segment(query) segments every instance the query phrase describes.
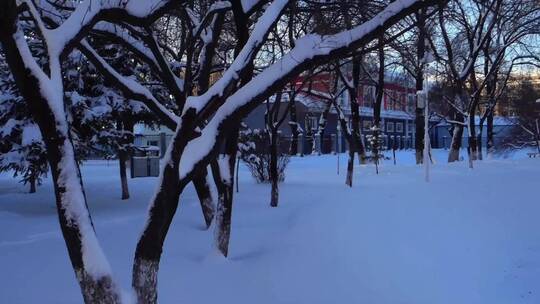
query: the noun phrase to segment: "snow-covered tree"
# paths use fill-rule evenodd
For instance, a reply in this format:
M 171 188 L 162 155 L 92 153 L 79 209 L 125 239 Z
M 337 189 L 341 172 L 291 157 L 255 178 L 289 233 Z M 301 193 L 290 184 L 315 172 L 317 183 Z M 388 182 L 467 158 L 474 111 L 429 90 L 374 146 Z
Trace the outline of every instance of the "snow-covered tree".
M 450 1 L 448 6 L 438 11 L 437 18 L 437 34 L 428 36 L 431 49 L 439 64 L 440 72 L 450 85 L 449 94 L 444 99 L 452 109 L 452 116 L 447 120 L 453 124 L 452 140 L 448 158 L 449 162 L 458 161 L 464 129 L 467 128 L 469 155 L 470 163 L 478 157 L 478 146 L 475 120 L 486 89 L 493 90 L 493 78 L 503 63 L 523 55 L 519 50 L 519 46 L 526 46 L 526 40 L 533 35 L 539 35 L 537 30 L 540 20 L 540 7 L 537 1 L 525 0 L 514 1 L 502 0 L 481 1 L 475 0 L 468 1 Z
M 350 29 L 322 35 L 316 32 L 302 36 L 272 64 L 262 65 L 255 71 L 255 67 L 260 61 L 259 52 L 287 8 L 289 0 L 247 1 L 185 2 L 157 0 L 103 1 L 87 0 L 62 3 L 6 0 L 0 3 L 0 42 L 17 86 L 42 134 L 54 183 L 60 223 L 70 258 L 84 298 L 87 303 L 121 303 L 121 294 L 97 238 L 87 205 L 64 101 L 62 62 L 77 47 L 97 70 L 121 91 L 126 100 L 138 100 L 157 116 L 161 123 L 175 130 L 165 157 L 156 192 L 151 201 L 144 230 L 137 245 L 133 269 L 133 286 L 139 303 L 156 303 L 158 270 L 164 241 L 178 205 L 180 194 L 188 183 L 206 177 L 207 166 L 211 164 L 219 194 L 216 220 L 218 248 L 227 256 L 232 206 L 232 187 L 239 126 L 242 118 L 303 71 L 324 62 L 348 56 L 409 14 L 437 2 L 426 0 L 399 0 L 378 6 L 371 17 L 351 25 Z M 105 30 L 149 67 L 149 75 L 123 75 L 95 48 L 89 36 L 94 29 Z M 32 25 L 33 31 L 41 36 L 46 47 L 47 62 L 41 66 L 29 51 L 28 42 L 20 27 L 25 23 Z M 232 52 L 220 53 L 215 43 L 222 35 L 219 25 L 223 19 L 234 30 L 236 49 Z M 197 82 L 202 86 L 217 66 L 222 67 L 216 81 L 196 95 Z M 171 33 L 161 22 L 176 23 Z M 151 89 L 156 81 L 163 90 Z
M 0 55 L 0 171 L 9 171 L 13 172 L 13 176 L 20 179 L 23 184 L 28 184 L 30 193 L 36 192 L 36 186 L 41 185 L 42 177 L 47 174 L 48 170 L 45 148 L 41 138 L 41 134 L 37 126 L 32 120 L 31 115 L 17 89 L 14 81 L 10 74 L 4 57 Z
M 370 146 L 371 152 L 370 158 L 374 163 L 376 167 L 376 173 L 378 174 L 379 169 L 378 168 L 381 160 L 385 158 L 382 152 L 385 149 L 383 135 L 382 131 L 378 125 L 375 125 L 370 129 L 372 133 L 366 136 Z

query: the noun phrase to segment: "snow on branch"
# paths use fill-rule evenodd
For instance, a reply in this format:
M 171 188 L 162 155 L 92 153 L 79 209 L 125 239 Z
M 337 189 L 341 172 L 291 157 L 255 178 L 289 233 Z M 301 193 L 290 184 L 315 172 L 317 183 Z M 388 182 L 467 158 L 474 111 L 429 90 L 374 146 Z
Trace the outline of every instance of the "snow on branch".
M 244 12 L 244 13 L 248 14 L 254 10 L 257 6 L 262 4 L 267 1 L 265 0 L 240 0 L 242 8 Z
M 199 112 L 212 101 L 225 95 L 228 88 L 233 87 L 237 83 L 239 76 L 249 65 L 255 56 L 259 48 L 263 45 L 266 40 L 265 38 L 273 26 L 280 17 L 288 2 L 287 0 L 276 0 L 267 8 L 256 24 L 248 40 L 243 48 L 231 65 L 225 72 L 222 77 L 201 96 L 193 96 L 189 97 L 185 109 L 194 108 Z
M 158 15 L 163 10 L 175 1 L 165 0 L 131 0 L 127 1 L 109 0 L 87 0 L 79 3 L 75 9 L 67 19 L 59 26 L 52 30 L 48 30 L 44 37 L 47 42 L 51 56 L 59 56 L 67 49 L 81 39 L 85 31 L 89 30 L 99 21 L 108 21 L 115 22 L 124 21 L 131 24 L 146 24 Z
M 179 120 L 179 117 L 175 115 L 161 104 L 148 89 L 133 79 L 122 75 L 109 65 L 85 40 L 82 40 L 79 45 L 79 50 L 102 72 L 104 76 L 114 79 L 124 93 L 131 98 L 141 101 L 157 115 L 161 119 L 163 123 L 169 127 L 175 128 Z
M 180 177 L 184 178 L 191 174 L 197 164 L 202 162 L 212 151 L 217 145 L 217 139 L 222 134 L 226 124 L 231 120 L 238 119 L 248 114 L 256 105 L 272 95 L 274 91 L 287 83 L 291 77 L 300 73 L 311 64 L 322 62 L 328 58 L 344 56 L 352 50 L 370 41 L 382 31 L 407 15 L 425 6 L 435 3 L 437 1 L 409 0 L 396 0 L 390 4 L 383 10 L 368 21 L 349 30 L 332 35 L 323 36 L 315 34 L 307 35 L 297 40 L 294 48 L 288 53 L 264 70 L 236 92 L 226 99 L 225 103 L 221 105 L 199 136 L 188 143 L 180 161 Z M 213 89 L 213 93 L 219 88 L 222 84 Z M 281 1 L 275 1 L 269 8 L 276 4 Z M 227 72 L 232 73 L 230 68 Z

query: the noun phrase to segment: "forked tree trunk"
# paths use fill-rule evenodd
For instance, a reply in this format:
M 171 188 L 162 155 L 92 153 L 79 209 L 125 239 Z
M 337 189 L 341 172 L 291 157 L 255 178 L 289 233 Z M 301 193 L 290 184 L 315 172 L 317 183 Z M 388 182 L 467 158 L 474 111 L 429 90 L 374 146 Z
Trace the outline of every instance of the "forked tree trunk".
M 214 215 L 214 211 L 213 200 L 211 193 L 210 187 L 208 181 L 208 177 L 207 170 L 204 170 L 203 174 L 194 178 L 193 181 L 199 200 L 204 218 L 207 228 L 209 228 L 213 219 Z
M 195 112 L 192 108 L 185 113 L 181 124 L 177 128 L 165 155 L 165 164 L 160 175 L 158 190 L 151 203 L 145 228 L 137 244 L 133 265 L 132 278 L 132 286 L 136 293 L 138 304 L 152 304 L 157 303 L 157 282 L 159 266 L 164 241 L 173 218 L 179 203 L 179 197 L 189 180 L 184 179 L 180 182 L 179 171 L 179 166 L 180 158 L 189 140 L 192 136 L 192 132 L 195 119 Z
M 3 1 L 0 7 L 0 41 L 10 69 L 20 92 L 28 104 L 29 109 L 43 136 L 45 144 L 54 187 L 58 216 L 61 229 L 73 269 L 82 292 L 85 303 L 120 303 L 120 294 L 112 279 L 110 268 L 97 239 L 87 206 L 86 199 L 72 141 L 69 135 L 69 125 L 62 107 L 53 110 L 49 103 L 63 105 L 63 91 L 54 91 L 54 88 L 63 88 L 58 70 L 50 72 L 56 74 L 54 79 L 44 79 L 38 80 L 25 65 L 22 55 L 15 40 L 16 35 L 21 35 L 17 27 L 17 7 L 15 1 Z M 53 66 L 59 69 L 58 58 L 50 58 Z

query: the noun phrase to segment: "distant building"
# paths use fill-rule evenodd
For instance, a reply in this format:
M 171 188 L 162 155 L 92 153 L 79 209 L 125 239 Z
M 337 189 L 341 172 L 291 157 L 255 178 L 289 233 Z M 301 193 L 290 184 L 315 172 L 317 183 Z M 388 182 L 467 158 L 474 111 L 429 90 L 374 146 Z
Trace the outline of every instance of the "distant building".
M 173 131 L 168 128 L 164 126 L 152 127 L 142 124 L 136 124 L 134 127 L 134 145 L 137 147 L 158 147 L 160 150 L 160 156 L 163 156 L 166 149 L 174 133 Z
M 318 96 L 327 96 L 333 82 L 328 74 L 323 74 L 314 78 L 310 84 L 310 90 L 313 94 L 300 92 L 296 98 L 297 121 L 302 131 L 302 138 L 303 144 L 300 153 L 309 154 L 313 146 L 318 147 L 322 150 L 316 152 L 327 153 L 336 151 L 340 145 L 343 152 L 347 149 L 347 144 L 340 134 L 338 118 L 335 108 L 331 107 L 327 119 L 323 141 L 320 145 L 313 145 L 313 135 L 317 133 L 319 125 L 319 120 L 329 100 Z M 384 87 L 384 95 L 382 105 L 380 126 L 383 132 L 385 140 L 385 146 L 390 147 L 395 146 L 400 149 L 405 148 L 411 148 L 414 144 L 415 130 L 414 125 L 416 102 L 416 89 L 395 83 L 387 82 Z M 363 82 L 358 89 L 357 101 L 360 106 L 360 129 L 365 143 L 366 135 L 370 135 L 373 124 L 373 106 L 375 102 L 376 94 L 375 86 Z M 265 114 L 269 105 L 263 102 L 243 121 L 251 128 L 265 129 Z M 348 119 L 349 127 L 352 123 L 349 92 L 345 89 L 342 94 L 337 97 L 337 102 Z M 290 140 L 291 130 L 289 123 L 289 114 L 280 128 L 282 140 Z M 281 101 L 284 105 L 280 107 L 280 116 L 287 110 L 288 94 L 284 94 Z M 298 87 L 303 79 L 297 79 Z M 271 97 L 268 102 L 274 102 Z M 340 138 L 342 143 L 338 145 Z
M 314 144 L 314 140 L 322 140 L 313 135 L 318 131 L 320 118 L 327 104 L 328 100 L 319 96 L 327 96 L 333 81 L 327 73 L 316 77 L 310 85 L 310 91 L 317 94 L 311 94 L 300 92 L 295 99 L 297 122 L 301 133 L 298 153 L 309 154 L 314 152 L 327 153 L 336 152 L 340 147 L 342 153 L 348 149 L 346 139 L 340 134 L 338 118 L 335 108 L 331 107 L 326 124 L 324 137 L 321 142 Z M 414 147 L 415 137 L 415 124 L 416 90 L 408 86 L 389 81 L 384 85 L 384 96 L 381 113 L 381 127 L 384 139 L 384 146 L 388 148 L 408 149 Z M 362 82 L 358 90 L 357 100 L 360 106 L 360 127 L 363 142 L 367 143 L 366 135 L 370 135 L 373 122 L 373 107 L 375 100 L 375 86 Z M 174 132 L 164 126 L 153 128 L 139 124 L 135 126 L 135 146 L 155 146 L 160 148 L 162 156 Z M 449 148 L 451 137 L 450 131 L 451 125 L 439 119 L 431 119 L 429 133 L 432 148 Z M 269 98 L 269 101 L 258 105 L 244 120 L 248 127 L 255 129 L 265 129 L 265 113 L 272 104 L 275 98 Z M 290 114 L 285 112 L 288 108 L 288 94 L 283 94 L 280 109 L 280 117 L 285 114 L 286 118 L 280 128 L 281 150 L 288 151 L 289 145 L 287 141 L 291 141 Z M 511 119 L 496 116 L 494 122 L 496 137 L 502 137 L 509 133 L 514 124 Z M 352 123 L 348 91 L 344 90 L 337 98 L 338 103 L 347 118 L 350 128 Z M 468 138 L 465 130 L 462 147 L 466 147 Z M 486 132 L 486 126 L 483 130 L 483 144 L 485 144 Z M 299 86 L 302 78 L 296 80 Z M 312 151 L 313 147 L 321 151 Z
M 515 120 L 511 117 L 495 116 L 493 121 L 494 143 L 493 141 L 494 146 L 499 146 L 504 142 L 507 137 L 512 136 L 512 132 L 516 126 Z M 447 149 L 450 147 L 452 136 L 451 130 L 452 126 L 447 121 L 443 121 L 434 126 L 433 129 L 434 139 L 432 139 L 432 147 L 437 148 L 443 148 Z M 464 129 L 461 146 L 466 148 L 468 145 L 468 130 L 466 126 Z M 482 146 L 486 146 L 487 140 L 487 126 L 484 125 L 481 136 Z M 480 122 L 478 115 L 475 119 L 476 133 L 478 134 L 480 130 L 478 126 Z

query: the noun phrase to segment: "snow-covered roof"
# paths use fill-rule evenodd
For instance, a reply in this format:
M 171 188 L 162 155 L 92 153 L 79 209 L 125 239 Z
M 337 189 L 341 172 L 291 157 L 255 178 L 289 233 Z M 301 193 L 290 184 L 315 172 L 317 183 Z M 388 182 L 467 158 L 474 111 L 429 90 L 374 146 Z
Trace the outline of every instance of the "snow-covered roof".
M 406 119 L 412 119 L 414 118 L 414 114 L 408 113 L 404 111 L 396 110 L 381 110 L 381 117 L 384 118 Z M 360 107 L 360 115 L 363 116 L 373 116 L 373 108 L 367 107 Z
M 312 111 L 321 112 L 323 111 L 326 105 L 327 101 L 313 96 L 309 96 L 304 94 L 299 94 L 295 99 L 308 108 Z M 410 119 L 414 118 L 414 114 L 399 110 L 386 110 L 382 109 L 381 112 L 381 117 L 383 118 L 406 119 Z M 372 117 L 373 115 L 373 108 L 361 106 L 360 109 L 360 115 Z M 348 105 L 342 105 L 341 107 L 345 115 L 349 116 L 351 113 L 350 109 Z M 336 110 L 332 107 L 330 111 L 335 114 Z
M 154 135 L 162 133 L 164 133 L 168 135 L 173 135 L 174 133 L 173 131 L 166 127 L 161 125 L 162 126 L 151 127 L 147 125 L 143 124 L 135 124 L 134 127 L 134 134 L 135 136 L 140 135 L 138 136 L 150 135 Z

